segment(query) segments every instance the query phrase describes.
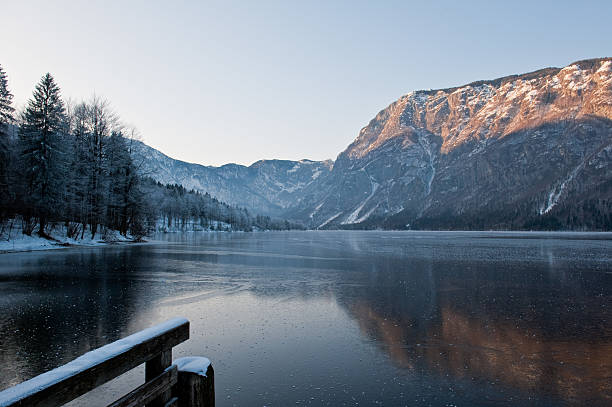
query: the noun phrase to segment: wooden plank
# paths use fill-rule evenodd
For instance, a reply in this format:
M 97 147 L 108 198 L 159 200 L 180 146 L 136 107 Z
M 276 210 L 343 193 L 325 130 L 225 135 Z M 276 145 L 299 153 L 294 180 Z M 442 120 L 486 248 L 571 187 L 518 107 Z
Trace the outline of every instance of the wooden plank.
M 181 343 L 189 338 L 189 321 L 182 318 L 171 320 L 140 332 L 90 352 L 65 365 L 36 377 L 13 387 L 0 392 L 0 407 L 54 407 L 62 405 L 153 358 Z
M 137 407 L 147 404 L 161 394 L 171 389 L 172 386 L 178 382 L 178 370 L 176 365 L 172 365 L 157 376 L 149 381 L 149 380 L 128 394 L 108 406 L 109 407 Z

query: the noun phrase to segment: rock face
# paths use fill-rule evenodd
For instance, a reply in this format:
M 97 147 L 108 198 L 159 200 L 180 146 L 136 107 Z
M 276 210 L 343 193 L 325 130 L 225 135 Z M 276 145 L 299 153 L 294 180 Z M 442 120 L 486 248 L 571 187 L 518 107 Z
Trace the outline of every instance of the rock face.
M 359 134 L 356 140 L 339 155 L 329 176 L 309 188 L 310 193 L 290 212 L 292 217 L 308 221 L 309 226 L 323 228 L 337 227 L 502 228 L 544 227 L 551 222 L 550 227 L 597 228 L 607 222 L 611 228 L 612 163 L 612 60 L 608 58 L 577 62 L 562 69 L 550 68 L 523 75 L 516 75 L 450 89 L 411 92 L 380 112 Z
M 141 173 L 165 184 L 179 184 L 187 188 L 209 193 L 221 201 L 246 208 L 258 214 L 278 216 L 302 198 L 301 192 L 320 177 L 325 177 L 331 170 L 332 162 L 303 160 L 299 161 L 277 160 L 262 160 L 248 166 L 229 164 L 220 167 L 204 166 L 173 159 L 141 142 L 137 142 L 133 158 L 141 166 Z
M 549 68 L 530 73 L 474 83 L 456 88 L 413 92 L 402 97 L 383 110 L 361 130 L 355 141 L 332 162 L 262 160 L 249 167 L 230 164 L 220 167 L 206 167 L 173 160 L 154 150 L 144 153 L 147 168 L 154 178 L 207 192 L 223 201 L 243 206 L 258 212 L 300 221 L 313 228 L 425 228 L 446 229 L 533 228 L 612 229 L 612 58 L 579 61 L 564 68 Z

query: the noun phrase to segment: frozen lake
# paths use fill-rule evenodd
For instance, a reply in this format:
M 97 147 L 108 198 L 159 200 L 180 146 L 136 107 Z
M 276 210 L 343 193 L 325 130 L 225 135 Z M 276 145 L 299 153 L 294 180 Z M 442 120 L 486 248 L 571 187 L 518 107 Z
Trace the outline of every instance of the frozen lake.
M 172 317 L 182 315 L 191 321 L 191 340 L 175 348 L 174 356 L 201 355 L 210 358 L 214 365 L 218 406 L 359 405 L 401 406 L 406 405 L 611 405 L 612 401 L 612 234 L 595 234 L 424 232 L 326 232 L 182 234 L 161 236 L 166 242 L 143 245 L 0 254 L 0 390 L 67 362 L 85 352 Z M 143 380 L 142 369 L 113 382 L 73 405 L 102 405 Z

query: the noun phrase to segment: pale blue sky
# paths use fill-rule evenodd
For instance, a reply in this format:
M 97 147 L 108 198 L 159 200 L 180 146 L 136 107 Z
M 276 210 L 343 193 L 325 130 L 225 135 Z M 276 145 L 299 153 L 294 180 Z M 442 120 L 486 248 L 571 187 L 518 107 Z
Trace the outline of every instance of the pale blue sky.
M 612 55 L 612 1 L 263 1 L 50 1 L 0 0 L 0 63 L 7 72 L 17 104 L 23 104 L 42 74 L 52 72 L 61 87 L 65 98 L 83 99 L 95 93 L 108 99 L 123 121 L 138 128 L 145 142 L 176 158 L 212 166 L 232 162 L 247 164 L 263 158 L 300 159 L 334 159 L 378 111 L 410 90 L 447 87 L 552 66 L 562 66 L 579 59 Z

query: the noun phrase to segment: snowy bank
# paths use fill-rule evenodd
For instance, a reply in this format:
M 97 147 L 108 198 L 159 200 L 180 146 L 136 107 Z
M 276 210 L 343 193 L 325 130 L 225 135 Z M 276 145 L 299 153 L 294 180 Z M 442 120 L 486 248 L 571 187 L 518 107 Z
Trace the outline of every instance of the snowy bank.
M 136 242 L 132 236 L 123 236 L 116 231 L 106 229 L 96 233 L 92 239 L 91 233 L 87 231 L 83 234 L 83 238 L 71 238 L 67 237 L 67 231 L 65 225 L 52 225 L 47 231 L 48 238 L 39 236 L 36 231 L 29 235 L 23 234 L 20 221 L 10 221 L 0 226 L 0 253 L 20 252 L 41 250 L 58 249 L 76 246 L 93 247 L 119 243 L 131 243 Z

